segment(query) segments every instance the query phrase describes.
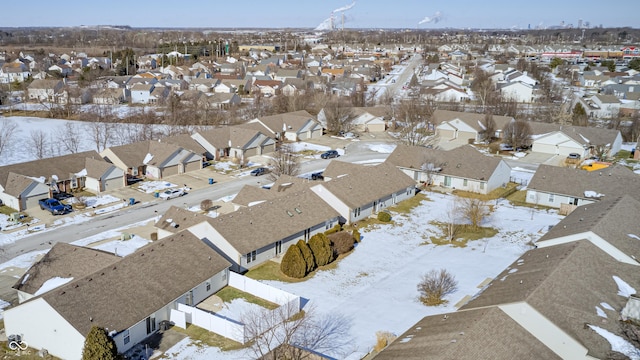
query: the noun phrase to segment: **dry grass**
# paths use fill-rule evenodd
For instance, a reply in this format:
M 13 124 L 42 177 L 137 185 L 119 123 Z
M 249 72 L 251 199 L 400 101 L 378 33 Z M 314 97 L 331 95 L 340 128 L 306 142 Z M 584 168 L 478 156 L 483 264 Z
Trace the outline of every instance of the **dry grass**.
M 215 294 L 222 299 L 226 303 L 230 302 L 236 299 L 243 299 L 246 301 L 260 306 L 272 310 L 278 308 L 278 305 L 274 303 L 245 292 L 233 287 L 227 286 L 222 289 Z
M 456 247 L 466 247 L 468 242 L 485 238 L 489 238 L 495 236 L 498 232 L 498 230 L 490 227 L 479 227 L 475 229 L 471 225 L 465 224 L 456 224 L 455 239 L 450 241 L 446 235 L 436 236 L 430 236 L 428 242 L 423 243 L 423 245 L 429 244 L 440 245 L 452 245 Z M 442 234 L 447 234 L 447 230 L 448 224 L 442 222 L 432 221 L 429 223 L 441 229 Z
M 182 329 L 178 327 L 172 327 L 172 331 L 183 333 L 190 337 L 196 346 L 201 345 L 199 346 L 205 345 L 219 348 L 223 351 L 228 351 L 240 349 L 246 347 L 237 342 L 224 337 L 192 324 L 188 324 L 186 329 Z
M 397 338 L 397 336 L 390 332 L 386 331 L 377 331 L 376 334 L 376 343 L 373 349 L 376 353 L 381 351 Z

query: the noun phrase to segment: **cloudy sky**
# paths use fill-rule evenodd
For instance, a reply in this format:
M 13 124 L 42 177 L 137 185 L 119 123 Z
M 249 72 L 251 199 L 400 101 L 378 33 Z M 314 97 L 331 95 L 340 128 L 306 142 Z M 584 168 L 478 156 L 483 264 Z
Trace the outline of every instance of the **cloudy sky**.
M 278 28 L 299 27 L 314 28 L 330 17 L 333 11 L 353 4 L 352 0 L 272 0 L 268 1 L 248 0 L 195 0 L 183 2 L 173 0 L 137 1 L 114 0 L 99 2 L 92 2 L 72 0 L 57 2 L 41 0 L 31 0 L 27 3 L 16 1 L 4 1 L 0 6 L 0 27 L 106 25 L 128 25 L 134 27 L 172 27 L 243 28 L 249 27 Z M 546 27 L 572 24 L 577 27 L 579 18 L 593 26 L 616 27 L 640 27 L 639 6 L 638 0 L 617 0 L 614 7 L 603 1 L 547 0 L 517 1 L 495 0 L 490 1 L 466 0 L 433 2 L 422 0 L 357 0 L 349 10 L 335 12 L 336 23 L 342 23 L 342 13 L 345 19 L 345 27 L 360 28 L 525 28 Z

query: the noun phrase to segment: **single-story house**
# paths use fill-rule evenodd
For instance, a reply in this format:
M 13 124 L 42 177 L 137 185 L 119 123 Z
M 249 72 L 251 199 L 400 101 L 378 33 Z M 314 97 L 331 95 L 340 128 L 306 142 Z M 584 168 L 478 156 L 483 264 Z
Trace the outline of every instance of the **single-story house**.
M 54 103 L 63 103 L 62 99 L 66 98 L 66 93 L 64 90 L 64 84 L 62 80 L 53 80 L 35 79 L 27 88 L 27 92 L 29 100 L 39 102 L 37 101 L 42 101 Z
M 47 198 L 57 191 L 71 192 L 86 187 L 87 175 L 87 166 L 89 159 L 98 162 L 103 161 L 100 155 L 94 151 L 78 153 L 4 166 L 0 167 L 0 199 L 7 206 L 20 211 L 39 206 L 38 201 L 43 198 Z M 92 169 L 100 166 L 96 163 L 90 162 L 92 170 L 92 176 L 97 176 Z
M 310 114 L 304 110 L 268 116 L 261 117 L 252 120 L 248 123 L 258 122 L 270 130 L 276 137 L 279 141 L 301 141 L 318 138 L 322 136 L 322 127 L 318 121 Z
M 113 105 L 122 104 L 127 102 L 129 98 L 129 90 L 122 88 L 106 88 L 104 89 L 99 89 L 93 96 L 93 103 L 100 105 Z
M 385 119 L 390 117 L 389 110 L 387 107 L 356 107 L 352 109 L 352 115 L 355 116 L 351 123 L 353 130 L 359 132 L 384 132 L 387 127 L 387 122 Z
M 443 110 L 435 110 L 431 118 L 431 123 L 435 125 L 440 144 L 445 145 L 452 143 L 456 146 L 466 145 L 470 142 L 480 142 L 483 136 L 483 132 L 487 129 L 483 124 L 487 115 L 483 114 Z M 502 129 L 510 122 L 515 120 L 511 117 L 494 115 L 492 117 L 495 123 L 495 131 L 491 137 L 501 138 Z M 445 146 L 448 148 L 454 147 L 452 146 Z
M 564 126 L 553 124 L 549 124 L 530 122 L 530 126 L 532 131 L 532 152 L 551 154 L 565 157 L 572 153 L 577 153 L 583 158 L 596 154 L 598 147 L 605 147 L 607 150 L 605 156 L 610 157 L 614 156 L 621 148 L 622 144 L 622 137 L 619 130 L 590 127 L 574 126 Z
M 602 199 L 616 197 L 628 194 L 640 198 L 640 182 L 637 175 L 627 168 L 620 165 L 614 165 L 599 171 L 588 171 L 566 167 L 560 167 L 541 164 L 527 186 L 526 203 L 556 208 L 560 208 L 567 205 L 578 206 L 595 202 Z
M 104 159 L 125 171 L 127 177 L 147 177 L 155 179 L 161 179 L 168 176 L 180 174 L 202 168 L 202 155 L 195 153 L 173 144 L 155 141 L 143 141 L 120 146 L 110 147 L 102 151 L 100 154 Z
M 288 192 L 281 196 L 268 200 L 257 198 L 252 205 L 214 218 L 202 215 L 196 218 L 192 212 L 173 206 L 156 224 L 159 236 L 186 229 L 218 252 L 232 264 L 231 270 L 240 273 L 271 259 L 283 255 L 290 246 L 300 240 L 308 241 L 314 234 L 324 232 L 338 223 L 339 214 L 313 191 L 304 190 L 297 192 Z M 278 224 L 287 224 L 279 227 Z
M 84 171 L 86 172 L 85 188 L 90 191 L 97 194 L 116 189 L 121 188 L 127 185 L 126 178 L 124 171 L 113 164 L 100 159 L 86 158 Z
M 259 131 L 236 126 L 226 126 L 210 130 L 197 132 L 192 135 L 192 138 L 205 149 L 205 155 L 207 159 L 219 160 L 225 157 L 235 158 L 242 162 L 248 157 L 270 153 L 275 151 L 275 140 Z
M 385 208 L 396 204 L 415 195 L 415 181 L 393 165 L 387 162 L 374 166 L 355 164 L 332 160 L 323 173 L 325 181 L 311 186 L 311 190 L 323 199 L 341 215 L 340 223 L 353 223 L 377 213 Z
M 510 181 L 511 169 L 502 158 L 485 155 L 470 145 L 463 146 L 449 150 L 432 149 L 419 146 L 398 145 L 385 161 L 397 167 L 417 182 L 427 185 L 433 185 L 448 188 L 485 194 L 505 185 Z
M 30 348 L 45 350 L 56 357 L 73 360 L 82 358 L 82 351 L 87 334 L 94 325 L 104 328 L 115 342 L 119 353 L 123 353 L 158 331 L 160 322 L 170 320 L 171 309 L 177 309 L 178 304 L 195 305 L 213 294 L 228 284 L 229 263 L 190 232 L 183 232 L 154 242 L 113 263 L 105 260 L 106 265 L 83 276 L 71 279 L 62 286 L 60 281 L 47 285 L 53 289 L 34 297 L 4 312 L 6 334 L 21 334 L 23 339 L 28 342 Z M 55 266 L 59 269 L 77 266 L 77 259 L 72 256 L 65 256 L 60 259 L 63 263 Z M 45 270 L 52 264 L 40 261 L 36 266 Z M 24 276 L 20 281 L 28 281 Z

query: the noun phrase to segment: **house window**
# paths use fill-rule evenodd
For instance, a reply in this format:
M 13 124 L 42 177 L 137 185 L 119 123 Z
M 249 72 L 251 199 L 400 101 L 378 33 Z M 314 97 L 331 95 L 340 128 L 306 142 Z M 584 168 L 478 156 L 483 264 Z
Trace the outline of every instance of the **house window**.
M 485 186 L 485 184 L 486 183 L 482 182 L 480 184 L 480 189 L 483 190 L 484 190 Z
M 468 186 L 468 179 L 463 179 L 463 185 L 464 187 Z
M 128 329 L 123 331 L 123 341 L 125 345 L 129 343 L 130 342 L 130 338 L 129 331 Z
M 146 319 L 147 333 L 148 334 L 150 334 L 156 330 L 156 325 L 155 316 L 151 316 Z
M 554 194 L 549 194 L 548 201 L 549 203 L 553 203 L 554 201 Z
M 228 269 L 225 269 L 222 274 L 222 280 L 226 280 L 227 278 Z
M 275 251 L 276 255 L 281 254 L 282 252 L 282 241 L 277 241 L 275 244 Z
M 247 264 L 249 264 L 251 262 L 256 260 L 256 257 L 257 253 L 255 250 L 246 254 L 247 260 Z
M 206 282 L 206 290 L 207 292 L 211 290 L 211 284 L 210 282 Z
M 361 209 L 360 208 L 356 208 L 355 210 L 354 208 L 353 214 L 354 212 L 354 217 L 356 217 L 360 216 Z

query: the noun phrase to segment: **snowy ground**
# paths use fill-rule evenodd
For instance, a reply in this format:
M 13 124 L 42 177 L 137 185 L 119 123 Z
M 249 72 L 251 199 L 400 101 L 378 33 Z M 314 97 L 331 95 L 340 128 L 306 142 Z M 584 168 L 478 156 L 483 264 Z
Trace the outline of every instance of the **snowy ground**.
M 341 261 L 335 269 L 319 272 L 311 279 L 298 283 L 266 282 L 273 286 L 303 297 L 320 313 L 345 314 L 351 321 L 352 347 L 345 353 L 328 354 L 344 359 L 349 353 L 361 355 L 368 353 L 375 343 L 375 331 L 389 331 L 399 335 L 424 316 L 453 311 L 457 302 L 467 295 L 472 296 L 480 290 L 478 285 L 487 279 L 494 277 L 527 250 L 551 225 L 555 225 L 562 218 L 554 211 L 539 211 L 526 208 L 515 208 L 505 201 L 499 202 L 494 212 L 483 225 L 498 228 L 500 233 L 491 238 L 471 242 L 464 248 L 424 244 L 432 234 L 438 235 L 441 231 L 429 221 L 446 221 L 446 210 L 456 197 L 446 195 L 427 193 L 431 201 L 425 201 L 409 215 L 394 215 L 395 225 L 386 225 L 374 230 L 362 233 L 362 241 L 353 253 Z M 459 283 L 459 290 L 450 297 L 448 305 L 432 308 L 419 303 L 416 288 L 422 274 L 430 270 L 445 268 L 454 274 Z M 244 351 L 222 352 L 215 348 L 192 344 L 187 338 L 166 352 L 176 359 L 245 359 L 248 355 Z

